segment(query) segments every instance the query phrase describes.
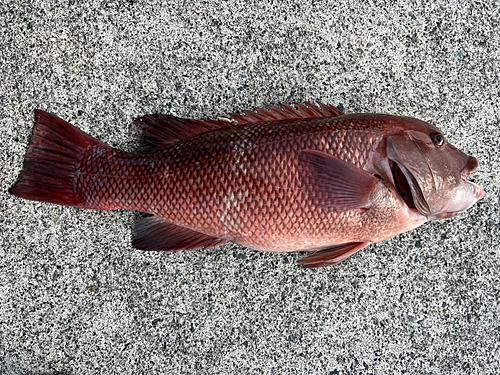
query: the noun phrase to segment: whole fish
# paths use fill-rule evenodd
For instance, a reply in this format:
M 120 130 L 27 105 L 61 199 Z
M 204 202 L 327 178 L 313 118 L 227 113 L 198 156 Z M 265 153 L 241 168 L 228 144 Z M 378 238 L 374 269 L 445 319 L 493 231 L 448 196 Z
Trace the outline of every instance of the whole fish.
M 483 189 L 465 179 L 478 167 L 478 160 L 453 147 L 436 127 L 414 118 L 379 114 L 344 114 L 333 106 L 294 103 L 295 107 L 285 105 L 230 115 L 226 118 L 194 120 L 159 114 L 145 116 L 135 121 L 143 131 L 143 150 L 138 153 L 128 153 L 108 146 L 52 114 L 35 109 L 35 124 L 25 157 L 24 167 L 10 193 L 28 199 L 97 210 L 132 209 L 152 214 L 136 223 L 133 233 L 133 246 L 147 250 L 178 250 L 214 247 L 229 241 L 262 251 L 315 251 L 299 261 L 308 268 L 336 264 L 370 244 L 384 240 L 417 227 L 426 221 L 452 217 L 463 212 L 484 196 Z

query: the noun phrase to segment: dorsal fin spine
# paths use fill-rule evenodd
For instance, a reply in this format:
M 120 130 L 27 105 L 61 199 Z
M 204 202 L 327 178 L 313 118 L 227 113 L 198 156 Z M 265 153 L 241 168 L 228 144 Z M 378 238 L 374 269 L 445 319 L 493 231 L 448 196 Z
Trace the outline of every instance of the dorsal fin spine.
M 170 115 L 155 114 L 144 116 L 136 120 L 136 124 L 143 130 L 143 142 L 146 149 L 156 149 L 177 141 L 196 135 L 211 131 L 230 127 L 234 125 L 225 121 L 221 121 L 206 119 L 198 120 L 178 118 Z M 281 108 L 272 106 L 265 108 L 257 108 L 253 111 L 248 110 L 242 111 L 243 115 L 230 113 L 229 117 L 237 122 L 239 126 L 253 124 L 263 122 L 270 122 L 294 119 L 307 119 L 331 117 L 343 115 L 341 111 L 334 107 L 320 103 L 317 105 L 307 102 L 303 104 L 294 103 L 295 108 L 288 105 L 281 105 Z

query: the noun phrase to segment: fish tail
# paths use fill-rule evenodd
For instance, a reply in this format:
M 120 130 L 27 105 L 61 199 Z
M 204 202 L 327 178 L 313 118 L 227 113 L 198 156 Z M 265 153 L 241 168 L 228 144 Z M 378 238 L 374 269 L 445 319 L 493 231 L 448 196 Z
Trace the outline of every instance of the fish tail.
M 92 208 L 76 192 L 75 186 L 79 173 L 79 162 L 85 153 L 98 145 L 107 148 L 111 148 L 70 124 L 56 116 L 40 110 L 35 110 L 35 120 L 30 142 L 26 151 L 23 168 L 15 184 L 9 189 L 9 193 L 19 197 L 27 199 L 77 207 Z

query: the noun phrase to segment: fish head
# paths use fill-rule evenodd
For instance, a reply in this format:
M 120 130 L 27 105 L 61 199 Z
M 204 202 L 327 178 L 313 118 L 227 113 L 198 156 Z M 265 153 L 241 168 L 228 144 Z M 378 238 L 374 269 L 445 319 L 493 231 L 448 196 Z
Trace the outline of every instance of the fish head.
M 394 184 L 401 195 L 406 195 L 405 201 L 409 206 L 413 203 L 418 212 L 429 220 L 443 219 L 455 216 L 465 211 L 484 196 L 484 191 L 477 185 L 466 179 L 478 167 L 478 160 L 457 149 L 446 140 L 439 129 L 426 122 L 411 118 L 403 118 L 403 123 L 393 128 L 392 134 L 388 135 L 386 145 L 386 153 L 392 168 Z

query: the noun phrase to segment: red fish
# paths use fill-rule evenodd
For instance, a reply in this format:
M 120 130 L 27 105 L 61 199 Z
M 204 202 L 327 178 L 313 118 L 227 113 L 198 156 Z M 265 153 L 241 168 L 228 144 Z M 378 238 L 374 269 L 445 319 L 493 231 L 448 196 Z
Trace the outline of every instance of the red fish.
M 136 223 L 133 234 L 133 246 L 147 250 L 180 250 L 213 247 L 229 241 L 262 251 L 315 251 L 312 255 L 298 261 L 308 268 L 337 264 L 362 248 L 417 227 L 426 221 L 451 217 L 463 212 L 485 195 L 481 188 L 465 179 L 478 167 L 478 160 L 461 152 L 450 144 L 436 127 L 414 118 L 377 114 L 344 114 L 333 106 L 305 103 L 250 111 L 217 120 L 193 120 L 158 114 L 145 116 L 136 121 L 143 131 L 143 150 L 138 153 L 127 153 L 106 145 L 52 114 L 36 109 L 34 129 L 25 156 L 24 168 L 10 193 L 28 199 L 97 210 L 132 209 L 152 214 Z

